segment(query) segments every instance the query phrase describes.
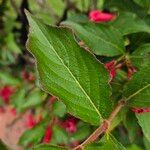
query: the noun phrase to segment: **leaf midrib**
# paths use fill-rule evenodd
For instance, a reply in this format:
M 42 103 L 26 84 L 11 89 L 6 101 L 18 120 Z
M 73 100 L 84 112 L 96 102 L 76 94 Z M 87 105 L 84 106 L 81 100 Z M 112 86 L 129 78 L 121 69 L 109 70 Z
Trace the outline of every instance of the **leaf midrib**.
M 81 86 L 79 82 L 68 67 L 66 66 L 62 59 L 59 55 L 55 50 L 53 46 L 49 43 L 49 41 L 46 37 L 42 30 L 40 29 L 38 25 L 37 26 L 45 38 L 49 45 L 51 47 L 53 51 L 61 62 L 62 62 L 63 66 L 67 69 L 70 74 L 78 85 L 85 95 L 89 100 L 92 105 L 96 111 L 100 118 L 101 120 L 102 118 L 102 117 L 99 111 L 96 107 L 92 101 L 90 97 L 86 92 L 82 86 Z M 35 23 L 37 24 L 36 21 Z
M 138 90 L 127 98 L 126 101 L 130 100 L 130 99 L 138 94 L 142 91 L 150 86 L 150 84 L 147 85 L 142 88 Z

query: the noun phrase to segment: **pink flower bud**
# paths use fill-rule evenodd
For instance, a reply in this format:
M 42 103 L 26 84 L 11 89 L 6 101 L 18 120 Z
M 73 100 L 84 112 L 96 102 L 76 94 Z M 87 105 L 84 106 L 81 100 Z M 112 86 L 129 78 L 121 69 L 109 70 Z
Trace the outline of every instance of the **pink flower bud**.
M 36 124 L 36 122 L 32 114 L 29 114 L 27 118 L 27 128 L 32 129 Z
M 52 130 L 50 126 L 48 127 L 47 127 L 43 141 L 43 143 L 49 143 L 51 141 L 52 135 Z
M 139 114 L 142 113 L 146 113 L 150 112 L 150 107 L 146 108 L 132 108 L 132 111 Z
M 67 132 L 72 133 L 76 132 L 77 130 L 77 124 L 78 120 L 75 118 L 71 118 L 67 119 L 64 123 L 63 121 L 62 126 L 65 130 L 66 129 Z
M 105 64 L 105 68 L 108 69 L 110 77 L 110 81 L 114 79 L 116 75 L 116 67 L 115 69 L 116 61 L 114 60 L 111 61 Z
M 101 22 L 105 22 L 110 21 L 115 18 L 115 15 L 110 13 L 99 11 L 101 10 L 92 10 L 89 14 L 89 16 L 90 20 L 97 23 Z
M 8 104 L 10 99 L 10 97 L 14 90 L 13 91 L 12 87 L 8 86 L 4 86 L 0 91 L 0 96 L 4 102 L 4 103 Z

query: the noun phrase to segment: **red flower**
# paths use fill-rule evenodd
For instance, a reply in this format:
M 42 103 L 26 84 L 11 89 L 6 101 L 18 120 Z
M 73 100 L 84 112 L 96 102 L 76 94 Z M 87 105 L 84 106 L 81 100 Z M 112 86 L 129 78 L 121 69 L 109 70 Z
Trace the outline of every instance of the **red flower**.
M 0 96 L 6 104 L 8 104 L 10 99 L 10 97 L 14 90 L 13 91 L 12 87 L 8 86 L 4 86 L 0 91 Z
M 115 18 L 115 15 L 110 13 L 99 11 L 101 10 L 92 10 L 89 14 L 89 16 L 90 20 L 97 23 L 101 22 L 105 22 L 110 21 Z
M 48 126 L 46 130 L 45 135 L 43 141 L 43 143 L 49 143 L 51 141 L 52 135 L 52 130 L 50 126 Z
M 114 78 L 116 75 L 116 67 L 115 69 L 116 61 L 114 60 L 111 61 L 105 64 L 105 68 L 108 69 L 110 77 L 110 82 L 113 78 L 114 80 Z
M 29 114 L 27 118 L 27 128 L 32 129 L 36 124 L 36 122 L 32 114 Z
M 33 73 L 30 72 L 29 74 L 26 70 L 23 70 L 21 73 L 21 75 L 22 79 L 27 81 L 31 82 L 35 80 L 35 75 L 34 77 Z
M 132 108 L 132 111 L 139 114 L 139 113 L 143 113 L 150 112 L 150 107 L 148 108 Z
M 72 133 L 76 132 L 77 130 L 77 124 L 78 120 L 75 118 L 70 118 L 68 119 L 64 122 L 62 123 L 62 127 L 66 129 L 67 132 Z

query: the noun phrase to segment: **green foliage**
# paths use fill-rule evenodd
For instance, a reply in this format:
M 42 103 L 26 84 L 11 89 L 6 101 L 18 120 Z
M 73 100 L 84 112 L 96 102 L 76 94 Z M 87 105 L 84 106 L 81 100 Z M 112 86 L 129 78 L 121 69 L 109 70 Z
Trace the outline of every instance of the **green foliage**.
M 123 35 L 125 35 L 133 33 L 142 32 L 146 32 L 150 33 L 150 26 L 144 21 L 138 17 L 137 16 L 136 14 L 127 12 L 123 12 L 121 13 L 120 13 L 116 20 L 111 23 L 112 26 L 119 30 L 122 34 Z M 130 26 L 129 24 L 130 22 Z
M 63 147 L 51 145 L 45 144 L 42 145 L 40 145 L 33 147 L 33 150 L 49 150 L 47 149 L 52 150 L 68 150 L 64 148 Z
M 29 0 L 19 0 L 13 1 L 1 0 L 0 3 L 0 101 L 0 117 L 8 113 L 14 119 L 11 123 L 6 125 L 6 129 L 16 125 L 20 120 L 24 118 L 24 124 L 21 126 L 27 130 L 22 134 L 18 144 L 24 149 L 47 150 L 61 150 L 72 149 L 86 140 L 89 136 L 94 134 L 93 138 L 100 136 L 93 143 L 83 145 L 83 149 L 88 150 L 149 150 L 150 140 L 150 134 L 149 130 L 150 120 L 150 67 L 150 0 L 89 0 Z M 0 141 L 0 149 L 11 148 L 12 145 L 3 146 Z M 3 142 L 3 135 L 2 137 L 0 129 L 0 136 Z M 92 13 L 98 13 L 98 15 L 92 15 Z M 24 9 L 28 10 L 25 15 Z M 98 20 L 93 21 L 96 16 Z M 27 129 L 29 125 L 31 129 Z M 33 68 L 36 64 L 36 69 Z M 100 126 L 97 131 L 97 126 Z
M 33 144 L 38 144 L 42 139 L 43 138 L 46 126 L 46 124 L 47 123 L 43 122 L 39 124 L 35 127 L 24 132 L 19 141 L 19 144 L 25 147 L 25 146 L 35 143 Z
M 145 136 L 148 140 L 150 143 L 150 132 L 149 128 L 150 120 L 150 113 L 146 113 L 144 114 L 136 114 L 136 116 L 138 120 L 139 124 L 141 127 Z
M 121 36 L 120 32 L 119 32 L 114 28 L 111 26 L 109 27 L 101 24 L 87 23 L 79 24 L 75 22 L 67 21 L 63 23 L 63 24 L 70 27 L 74 29 L 77 34 L 78 37 L 79 35 L 80 40 L 82 40 L 90 49 L 92 51 L 97 55 L 108 56 L 114 56 L 124 54 L 124 50 L 125 51 L 123 38 Z M 92 41 L 90 38 L 88 37 L 92 37 Z
M 87 150 L 93 150 L 97 149 L 104 150 L 111 150 L 115 149 L 116 150 L 126 150 L 126 148 L 120 143 L 115 139 L 116 138 L 111 135 L 107 137 L 107 134 L 100 142 L 96 143 L 90 145 L 85 148 Z
M 150 106 L 149 96 L 150 92 L 149 94 L 150 88 L 150 77 L 149 79 L 150 69 L 148 65 L 144 67 L 143 66 L 140 71 L 136 73 L 130 81 L 125 85 L 123 94 L 126 99 L 128 105 L 134 107 L 145 107 Z

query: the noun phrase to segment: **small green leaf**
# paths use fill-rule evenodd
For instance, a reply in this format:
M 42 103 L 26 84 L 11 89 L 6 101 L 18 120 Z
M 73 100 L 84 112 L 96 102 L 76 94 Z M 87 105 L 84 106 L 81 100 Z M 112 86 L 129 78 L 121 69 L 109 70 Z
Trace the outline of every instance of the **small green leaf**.
M 36 106 L 42 103 L 43 102 L 42 99 L 42 94 L 40 90 L 38 89 L 34 89 L 32 92 L 27 95 L 27 97 L 25 97 L 24 102 L 21 107 L 23 110 L 27 109 L 28 108 Z
M 126 114 L 124 121 L 124 125 L 126 129 L 128 132 L 128 136 L 131 143 L 134 143 L 132 142 L 136 141 L 136 139 L 138 135 L 139 128 L 140 128 L 138 124 L 137 119 L 134 113 L 130 111 Z
M 46 127 L 46 123 L 44 122 L 41 123 L 37 125 L 33 128 L 29 130 L 25 131 L 19 140 L 19 144 L 23 146 L 29 146 L 27 145 L 32 143 L 36 144 L 39 143 L 44 135 Z
M 100 62 L 90 53 L 86 51 L 77 44 L 74 39 L 71 30 L 67 28 L 61 27 L 60 28 L 49 26 L 44 24 L 39 20 L 27 13 L 28 18 L 30 26 L 30 32 L 28 41 L 27 46 L 31 53 L 33 54 L 37 61 L 37 68 L 39 73 L 39 77 L 42 85 L 44 89 L 53 95 L 57 96 L 64 102 L 66 106 L 68 111 L 75 116 L 84 120 L 85 121 L 95 125 L 99 125 L 103 117 L 108 117 L 111 111 L 111 101 L 109 100 L 110 92 L 110 88 L 108 84 L 108 72 Z
M 107 135 L 106 135 L 99 141 L 101 142 L 91 144 L 86 147 L 85 150 L 126 150 L 126 148 L 120 143 L 115 139 L 116 138 L 111 135 L 107 138 Z
M 70 135 L 70 139 L 72 142 L 77 141 L 82 141 L 90 135 L 91 131 L 90 126 L 86 124 L 81 122 L 81 123 L 78 124 L 78 129 L 75 133 Z
M 66 113 L 66 106 L 64 105 L 65 104 L 60 101 L 55 101 L 53 104 L 53 114 L 59 117 L 63 117 Z
M 115 21 L 111 23 L 112 26 L 119 30 L 122 34 L 123 35 L 125 35 L 133 33 L 142 32 L 146 32 L 150 33 L 150 29 L 149 25 L 148 25 L 142 20 L 135 15 L 137 14 L 127 12 L 123 12 L 122 14 L 121 12 Z
M 136 114 L 137 120 L 138 118 L 139 125 L 140 125 L 145 136 L 150 143 L 150 113 L 144 113 L 142 114 Z
M 150 1 L 148 0 L 135 0 L 133 1 L 142 7 L 148 10 L 149 12 L 150 8 Z
M 70 21 L 66 21 L 62 24 L 68 26 L 75 30 L 76 33 L 82 41 L 86 43 L 84 44 L 87 45 L 90 49 L 91 51 L 97 55 L 112 56 L 120 55 L 124 53 L 125 49 L 124 47 L 124 43 L 123 39 L 121 35 L 117 30 L 112 27 L 108 26 L 106 26 L 102 24 L 86 23 L 80 24 L 73 22 Z M 90 37 L 92 38 L 89 38 Z
M 53 134 L 51 142 L 53 144 L 68 144 L 69 142 L 69 138 L 67 134 L 63 129 L 56 125 L 56 126 L 53 127 Z
M 150 67 L 148 66 L 144 66 L 144 67 L 140 69 L 141 70 L 134 74 L 132 78 L 126 85 L 125 85 L 123 93 L 125 98 L 126 98 L 127 102 L 127 105 L 134 107 L 149 107 L 150 105 L 150 76 L 149 78 L 150 72 Z
M 130 57 L 133 64 L 133 65 L 139 69 L 146 64 L 149 63 L 150 53 L 150 43 L 142 45 L 135 50 Z
M 4 84 L 13 85 L 18 85 L 20 83 L 19 79 L 16 78 L 11 76 L 10 74 L 3 71 L 1 71 L 0 74 L 0 84 Z
M 42 145 L 38 145 L 34 147 L 33 146 L 33 150 L 67 150 L 67 149 L 62 147 L 48 144 L 40 144 Z

